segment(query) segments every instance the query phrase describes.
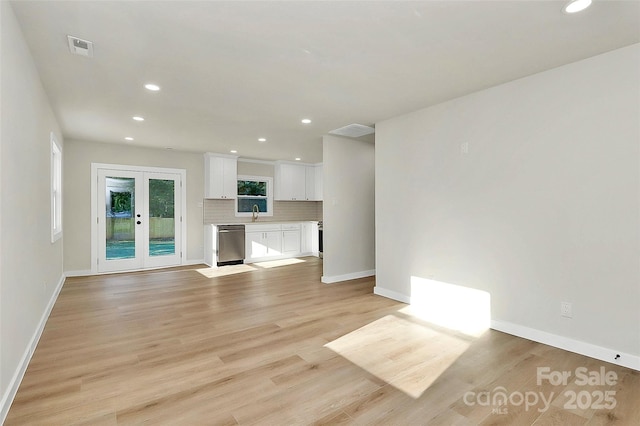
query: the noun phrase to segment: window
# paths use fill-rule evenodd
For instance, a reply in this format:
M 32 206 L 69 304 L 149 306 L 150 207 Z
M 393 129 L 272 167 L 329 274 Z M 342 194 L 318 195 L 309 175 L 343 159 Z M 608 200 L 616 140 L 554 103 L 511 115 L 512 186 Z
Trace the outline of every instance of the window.
M 52 243 L 58 240 L 62 235 L 62 151 L 52 131 L 50 136 L 51 148 L 51 241 Z
M 259 216 L 273 216 L 273 180 L 271 177 L 253 176 L 245 176 L 239 175 L 237 182 L 236 213 L 236 217 L 249 217 L 253 215 L 253 210 L 257 208 Z

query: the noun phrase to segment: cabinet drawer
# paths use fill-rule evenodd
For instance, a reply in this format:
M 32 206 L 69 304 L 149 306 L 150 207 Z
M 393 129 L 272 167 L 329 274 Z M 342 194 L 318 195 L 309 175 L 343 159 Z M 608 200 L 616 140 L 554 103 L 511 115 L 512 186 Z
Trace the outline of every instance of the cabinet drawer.
M 245 224 L 245 232 L 260 232 L 279 231 L 282 229 L 280 224 Z
M 291 224 L 282 224 L 282 230 L 300 230 L 301 228 L 301 224 L 299 223 L 293 223 Z

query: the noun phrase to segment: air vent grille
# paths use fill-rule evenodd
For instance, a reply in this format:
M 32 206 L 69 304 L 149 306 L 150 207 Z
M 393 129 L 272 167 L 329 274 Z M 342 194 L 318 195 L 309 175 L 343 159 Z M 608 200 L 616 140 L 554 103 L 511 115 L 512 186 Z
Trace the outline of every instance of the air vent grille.
M 328 133 L 335 135 L 351 137 L 355 138 L 370 134 L 375 132 L 375 128 L 364 125 L 358 124 L 352 124 L 333 130 Z
M 69 35 L 67 35 L 68 43 L 71 53 L 82 56 L 89 57 L 93 57 L 93 42 L 85 40 Z

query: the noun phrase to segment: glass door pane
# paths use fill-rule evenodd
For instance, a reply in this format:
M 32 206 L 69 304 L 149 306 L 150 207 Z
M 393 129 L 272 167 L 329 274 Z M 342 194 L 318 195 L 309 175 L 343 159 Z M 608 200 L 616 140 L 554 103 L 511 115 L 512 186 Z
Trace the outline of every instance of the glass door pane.
M 143 250 L 144 256 L 144 267 L 161 267 L 179 265 L 181 261 L 182 250 L 180 245 L 182 228 L 181 217 L 181 178 L 178 173 L 146 172 L 144 176 L 144 207 L 145 229 Z
M 175 180 L 153 179 L 149 179 L 148 184 L 149 204 L 148 208 L 149 212 L 148 219 L 148 256 L 167 256 L 176 254 L 175 239 L 175 232 L 176 228 L 175 217 Z
M 97 211 L 98 215 L 97 220 L 97 255 L 98 253 L 97 268 L 99 272 L 120 271 L 138 269 L 143 266 L 143 250 L 144 234 L 143 213 L 144 195 L 142 173 L 124 170 L 99 169 L 97 187 Z
M 97 172 L 97 230 L 96 236 L 97 272 L 106 272 L 181 265 L 183 252 L 181 245 L 183 228 L 181 207 L 182 203 L 181 173 L 173 173 L 107 169 L 99 168 Z
M 135 231 L 135 178 L 131 178 L 108 176 L 105 179 L 106 192 L 105 203 L 105 217 L 106 227 L 105 231 L 106 256 L 106 260 L 128 259 L 132 259 L 136 257 L 135 242 L 136 244 Z

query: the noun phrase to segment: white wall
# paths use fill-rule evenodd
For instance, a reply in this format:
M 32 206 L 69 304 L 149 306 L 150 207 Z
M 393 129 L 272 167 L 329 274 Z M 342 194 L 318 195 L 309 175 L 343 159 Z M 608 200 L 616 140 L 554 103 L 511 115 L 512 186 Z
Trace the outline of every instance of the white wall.
M 640 45 L 636 44 L 376 124 L 377 293 L 410 298 L 412 275 L 490 292 L 492 320 L 575 343 L 581 342 L 636 356 L 640 355 Z M 573 303 L 573 319 L 560 318 L 560 301 Z M 469 153 L 461 154 L 462 143 L 469 143 Z
M 261 176 L 274 177 L 275 171 L 274 164 L 270 164 L 265 162 L 256 162 L 244 161 L 239 158 L 237 168 L 237 174 L 242 175 Z
M 0 383 L 0 424 L 4 419 L 51 307 L 63 278 L 63 239 L 51 244 L 50 189 L 50 131 L 55 133 L 65 156 L 66 152 L 60 130 L 42 86 L 34 63 L 9 3 L 3 0 L 0 4 L 1 24 L 1 105 L 0 136 L 1 140 L 0 177 L 1 204 L 0 209 L 0 253 Z M 69 231 L 64 229 L 65 238 Z
M 324 243 L 323 282 L 333 282 L 375 274 L 375 189 L 375 149 L 372 143 L 351 139 L 332 136 L 323 136 L 323 205 Z
M 91 163 L 101 163 L 186 169 L 187 173 L 186 185 L 187 193 L 187 262 L 203 261 L 203 231 L 204 163 L 204 156 L 201 154 L 159 149 L 142 148 L 120 144 L 111 144 L 68 140 L 65 145 L 64 168 L 65 174 L 64 183 L 65 193 L 64 206 L 65 210 L 64 225 L 69 231 L 66 235 L 64 248 L 65 252 L 64 265 L 66 272 L 74 271 L 85 272 L 91 270 Z

